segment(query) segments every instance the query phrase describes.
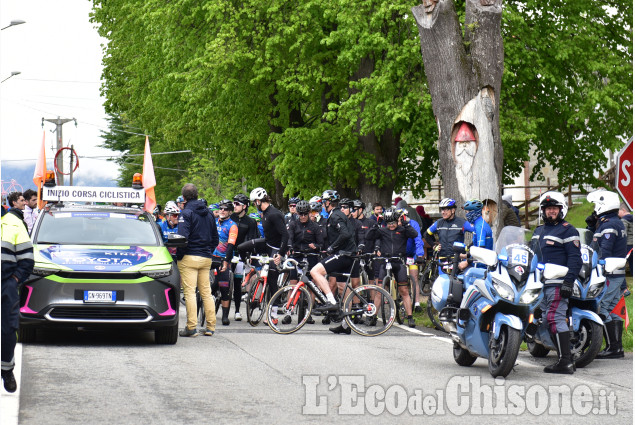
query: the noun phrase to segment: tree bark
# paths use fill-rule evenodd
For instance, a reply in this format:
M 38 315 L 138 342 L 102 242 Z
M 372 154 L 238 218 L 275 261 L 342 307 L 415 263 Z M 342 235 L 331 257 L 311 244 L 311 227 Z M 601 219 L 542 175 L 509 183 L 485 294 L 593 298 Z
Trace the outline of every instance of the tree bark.
M 499 104 L 503 65 L 503 48 L 501 32 L 502 0 L 466 0 L 465 39 L 462 33 L 453 0 L 424 0 L 424 4 L 411 8 L 419 29 L 423 62 L 439 132 L 438 145 L 441 176 L 443 180 L 445 197 L 455 198 L 460 205 L 468 198 L 493 201 L 494 216 L 496 216 L 496 205 L 500 205 L 503 155 L 499 125 Z M 495 218 L 492 226 L 497 234 L 499 220 Z

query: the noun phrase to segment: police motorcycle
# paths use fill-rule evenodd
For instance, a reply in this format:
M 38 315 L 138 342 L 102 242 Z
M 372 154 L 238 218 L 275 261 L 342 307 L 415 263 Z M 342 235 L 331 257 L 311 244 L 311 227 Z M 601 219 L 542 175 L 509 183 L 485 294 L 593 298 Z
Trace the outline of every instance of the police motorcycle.
M 608 258 L 604 260 L 598 260 L 597 244 L 593 242 L 593 233 L 586 229 L 578 229 L 581 243 L 580 247 L 583 265 L 574 284 L 572 295 L 569 299 L 568 321 L 571 332 L 571 354 L 576 367 L 582 368 L 591 363 L 601 348 L 603 337 L 603 322 L 598 314 L 600 302 L 606 291 L 606 281 L 605 272 L 610 273 L 625 266 L 626 258 Z M 542 313 L 538 309 L 534 314 L 535 321 L 527 330 L 525 340 L 530 354 L 535 357 L 546 357 L 551 350 L 555 351 L 556 347 L 548 331 L 547 323 L 542 317 Z M 565 276 L 569 270 L 565 267 L 557 266 L 559 271 L 556 276 L 547 278 L 557 278 Z M 555 265 L 548 263 L 545 267 Z
M 456 362 L 462 366 L 471 366 L 478 357 L 487 358 L 490 373 L 493 377 L 506 376 L 510 373 L 515 363 L 522 339 L 521 335 L 527 323 L 532 309 L 537 305 L 543 285 L 540 279 L 541 274 L 537 267 L 537 260 L 533 252 L 524 242 L 524 229 L 509 226 L 503 229 L 497 241 L 496 251 L 475 247 L 470 248 L 469 252 L 474 262 L 483 264 L 488 268 L 472 267 L 463 274 L 463 284 L 456 276 L 459 255 L 464 248 L 461 243 L 454 243 L 455 266 L 451 275 L 440 275 L 433 286 L 431 296 L 434 306 L 440 311 L 439 318 L 444 328 L 450 335 L 454 342 L 453 354 Z

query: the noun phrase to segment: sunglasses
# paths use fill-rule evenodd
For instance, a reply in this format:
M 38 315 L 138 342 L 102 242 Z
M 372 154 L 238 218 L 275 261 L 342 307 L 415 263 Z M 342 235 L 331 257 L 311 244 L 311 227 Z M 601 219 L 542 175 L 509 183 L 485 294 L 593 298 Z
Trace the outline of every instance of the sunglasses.
M 235 206 L 244 206 L 244 204 L 240 202 L 234 201 L 233 204 Z
M 291 204 L 290 203 L 289 208 L 295 208 L 296 206 L 296 204 Z
M 227 207 L 222 207 L 220 208 L 219 209 L 219 210 L 224 211 L 231 211 L 231 209 Z
M 307 216 L 310 214 L 308 213 L 298 213 L 299 216 Z

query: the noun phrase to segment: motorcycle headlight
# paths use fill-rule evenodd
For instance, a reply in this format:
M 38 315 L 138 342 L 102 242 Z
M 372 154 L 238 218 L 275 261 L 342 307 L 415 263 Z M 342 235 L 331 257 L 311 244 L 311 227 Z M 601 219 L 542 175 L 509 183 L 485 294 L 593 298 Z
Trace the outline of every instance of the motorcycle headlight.
M 576 298 L 580 298 L 581 296 L 580 288 L 576 281 L 576 283 L 574 284 L 572 296 Z
M 534 302 L 538 297 L 540 295 L 541 289 L 542 288 L 536 288 L 538 289 L 526 290 L 521 296 L 519 302 L 522 304 L 530 304 Z
M 503 298 L 509 301 L 514 301 L 514 292 L 512 288 L 507 284 L 495 278 L 492 279 L 493 286 L 495 290 L 501 298 Z
M 594 298 L 601 292 L 604 286 L 604 282 L 602 282 L 597 284 L 591 285 L 587 293 L 587 299 Z

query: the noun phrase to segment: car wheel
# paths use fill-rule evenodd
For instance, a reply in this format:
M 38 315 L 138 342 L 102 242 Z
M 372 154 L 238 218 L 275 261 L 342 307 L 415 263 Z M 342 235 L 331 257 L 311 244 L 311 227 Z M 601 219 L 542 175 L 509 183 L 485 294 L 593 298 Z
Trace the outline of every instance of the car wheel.
M 178 323 L 175 325 L 158 329 L 155 330 L 155 342 L 158 344 L 175 344 L 178 339 Z

